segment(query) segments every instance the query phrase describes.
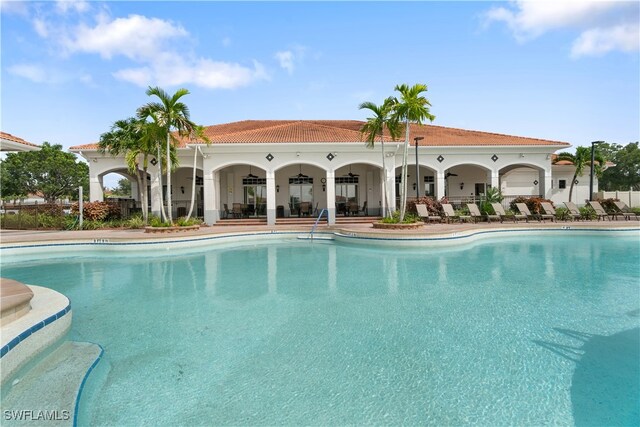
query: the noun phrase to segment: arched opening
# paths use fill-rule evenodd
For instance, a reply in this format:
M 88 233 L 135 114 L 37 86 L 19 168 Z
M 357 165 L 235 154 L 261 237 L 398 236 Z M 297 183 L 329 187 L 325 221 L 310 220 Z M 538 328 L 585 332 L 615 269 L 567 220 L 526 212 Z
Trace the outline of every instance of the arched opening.
M 382 207 L 382 201 L 383 195 L 381 178 L 381 168 L 374 165 L 362 163 L 354 163 L 339 167 L 335 171 L 334 179 L 335 187 L 335 200 L 336 214 L 346 216 L 365 215 L 380 215 Z
M 535 196 L 542 196 L 543 192 L 544 170 L 535 166 L 524 164 L 511 164 L 499 170 L 499 177 L 500 189 L 503 196 L 511 198 L 522 196 L 530 197 Z
M 239 218 L 253 218 L 266 217 L 267 203 L 267 187 L 266 170 L 251 164 L 233 164 L 225 167 L 219 170 L 220 195 L 219 204 L 222 219 Z
M 286 216 L 301 217 L 306 217 L 315 215 L 317 211 L 327 207 L 326 196 L 326 171 L 316 165 L 301 163 L 289 165 L 277 170 L 275 176 L 276 198 L 276 211 L 278 217 Z
M 407 170 L 407 200 L 411 200 L 416 198 L 428 196 L 429 197 L 437 197 L 437 189 L 436 184 L 437 176 L 435 170 L 425 165 L 418 165 L 417 170 L 415 164 L 409 164 Z M 396 206 L 400 205 L 401 175 L 402 167 L 398 166 L 395 170 L 395 184 Z

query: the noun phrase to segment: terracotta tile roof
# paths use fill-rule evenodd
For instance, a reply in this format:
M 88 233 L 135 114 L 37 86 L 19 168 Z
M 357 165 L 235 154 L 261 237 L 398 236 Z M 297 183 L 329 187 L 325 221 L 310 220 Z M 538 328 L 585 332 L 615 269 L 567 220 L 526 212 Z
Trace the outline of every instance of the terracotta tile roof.
M 360 133 L 360 129 L 365 122 L 353 120 L 248 120 L 209 126 L 205 128 L 205 133 L 213 144 L 265 143 L 361 143 L 365 140 Z M 537 145 L 570 146 L 565 142 L 523 137 L 430 125 L 420 126 L 412 123 L 410 130 L 410 134 L 412 145 L 414 137 L 424 137 L 419 143 L 420 146 L 518 146 Z M 88 144 L 72 147 L 72 150 L 97 149 L 97 144 Z M 181 148 L 193 142 L 183 139 L 179 142 Z M 394 142 L 387 133 L 384 142 Z M 403 134 L 398 140 L 403 142 Z
M 39 145 L 26 141 L 23 139 L 2 131 L 0 131 L 0 139 L 9 141 L 33 147 L 40 147 Z

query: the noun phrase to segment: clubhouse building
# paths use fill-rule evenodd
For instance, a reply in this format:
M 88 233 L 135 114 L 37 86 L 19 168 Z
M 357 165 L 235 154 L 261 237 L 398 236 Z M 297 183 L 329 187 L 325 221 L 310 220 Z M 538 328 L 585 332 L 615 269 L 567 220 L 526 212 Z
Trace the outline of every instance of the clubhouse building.
M 261 218 L 272 226 L 281 217 L 313 216 L 323 209 L 327 209 L 329 225 L 335 223 L 336 216 L 353 214 L 366 215 L 382 215 L 384 202 L 383 181 L 387 182 L 390 208 L 394 209 L 398 203 L 404 136 L 394 141 L 386 134 L 384 138 L 384 154 L 379 138 L 373 148 L 367 148 L 360 130 L 364 122 L 352 120 L 248 120 L 205 127 L 210 143 L 181 140 L 178 149 L 178 167 L 172 173 L 173 217 L 182 216 L 188 209 L 192 194 L 194 156 L 196 164 L 196 215 L 203 217 L 206 223 L 213 224 L 230 216 L 247 216 Z M 568 200 L 569 189 L 575 169 L 572 164 L 552 164 L 554 152 L 569 149 L 570 143 L 428 125 L 423 126 L 412 124 L 411 128 L 408 167 L 408 197 L 425 196 L 446 197 L 455 204 L 477 201 L 492 187 L 499 187 L 505 196 L 540 196 L 558 203 Z M 86 159 L 90 167 L 90 201 L 103 201 L 103 177 L 113 172 L 131 180 L 133 202 L 139 207 L 140 197 L 135 178 L 127 169 L 124 157 L 100 153 L 97 144 L 74 146 L 70 150 Z M 149 197 L 152 213 L 160 214 L 160 163 L 153 157 L 149 169 Z M 588 198 L 589 178 L 588 174 L 576 180 L 572 200 L 581 204 Z M 166 178 L 162 176 L 163 191 L 166 195 Z

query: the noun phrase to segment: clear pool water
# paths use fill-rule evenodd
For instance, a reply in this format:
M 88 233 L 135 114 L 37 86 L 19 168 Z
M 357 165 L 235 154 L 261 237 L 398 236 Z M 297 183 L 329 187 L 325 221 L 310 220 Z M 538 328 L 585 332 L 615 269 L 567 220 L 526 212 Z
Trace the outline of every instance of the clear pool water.
M 57 289 L 71 298 L 74 318 L 70 339 L 100 343 L 111 368 L 90 415 L 92 425 L 343 425 L 347 424 L 496 425 L 639 425 L 640 389 L 640 246 L 637 237 L 568 236 L 502 238 L 449 249 L 389 249 L 304 241 L 283 242 L 208 249 L 198 253 L 156 256 L 150 247 L 143 256 L 107 257 L 84 253 L 67 259 L 4 265 L 2 276 Z

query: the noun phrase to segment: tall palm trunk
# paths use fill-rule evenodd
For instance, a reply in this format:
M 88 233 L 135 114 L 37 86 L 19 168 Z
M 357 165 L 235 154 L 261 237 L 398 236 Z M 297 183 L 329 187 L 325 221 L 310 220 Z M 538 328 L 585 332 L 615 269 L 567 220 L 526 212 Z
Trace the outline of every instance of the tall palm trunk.
M 389 206 L 388 190 L 387 181 L 386 158 L 384 146 L 384 133 L 382 130 L 381 135 L 382 161 L 383 175 L 383 201 L 384 205 L 383 214 L 384 217 L 391 217 L 391 210 Z
M 164 201 L 162 187 L 162 168 L 161 149 L 158 144 L 157 150 L 157 154 L 159 162 L 158 167 L 159 192 L 160 212 L 162 221 L 166 221 L 167 217 L 164 206 Z
M 571 203 L 572 199 L 572 195 L 574 187 L 575 182 L 577 178 L 578 173 L 576 168 L 576 172 L 575 172 L 570 185 L 569 200 Z
M 148 154 L 144 154 L 143 159 L 142 177 L 141 179 L 142 183 L 142 187 L 139 191 L 141 198 L 143 220 L 145 225 L 149 224 L 148 223 L 148 196 L 147 187 L 148 165 Z
M 401 223 L 404 219 L 406 211 L 407 187 L 407 169 L 408 157 L 409 135 L 409 122 L 408 118 L 405 122 L 406 126 L 405 133 L 405 142 L 403 152 L 402 168 L 401 183 L 401 198 L 400 219 Z
M 167 160 L 166 158 L 167 168 L 167 219 L 170 224 L 173 224 L 172 215 L 172 194 L 171 187 L 171 170 L 170 147 L 170 130 L 167 126 L 167 133 L 166 152 Z
M 194 154 L 193 167 L 192 182 L 191 197 L 191 201 L 189 211 L 186 218 L 188 220 L 191 216 L 193 211 L 195 199 L 196 183 L 196 173 L 197 157 L 198 147 L 194 147 Z

